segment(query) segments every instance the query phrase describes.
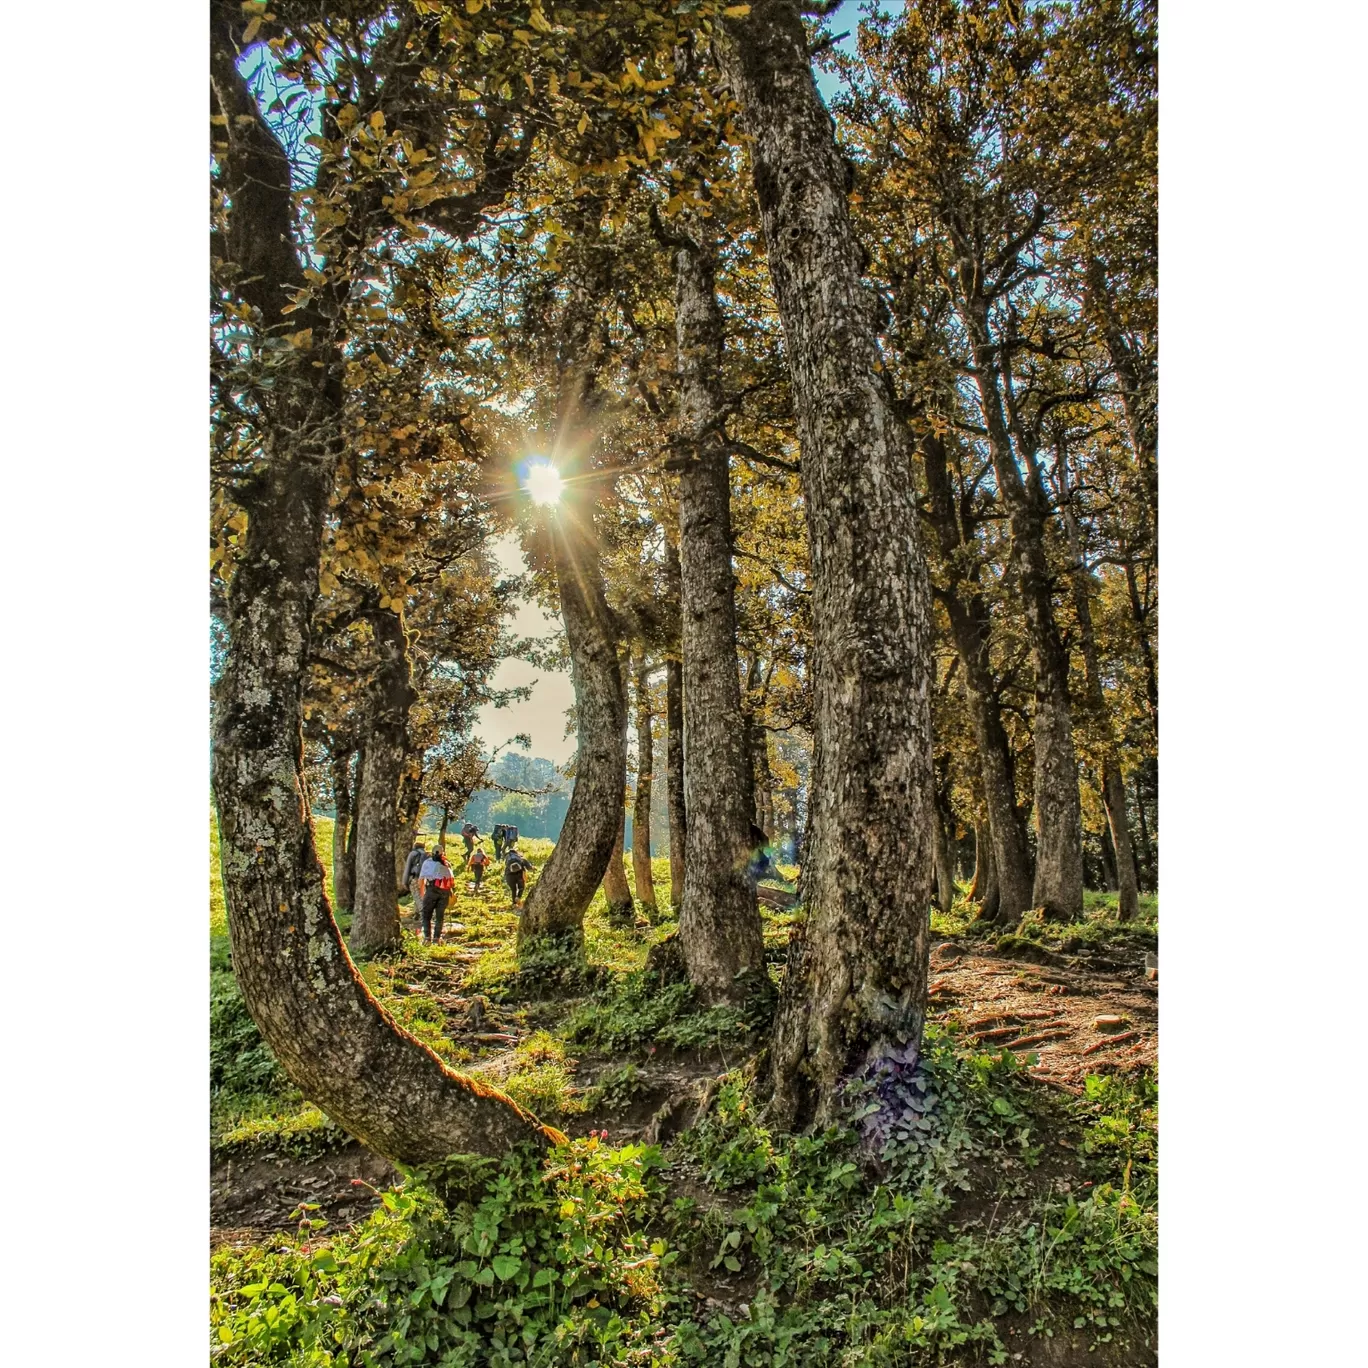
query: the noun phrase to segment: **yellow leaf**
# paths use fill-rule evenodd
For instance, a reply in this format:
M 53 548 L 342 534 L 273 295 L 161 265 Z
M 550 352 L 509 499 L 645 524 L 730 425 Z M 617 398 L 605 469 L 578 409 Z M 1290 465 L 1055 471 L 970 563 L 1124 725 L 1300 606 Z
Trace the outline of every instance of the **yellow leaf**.
M 466 12 L 470 15 L 475 15 L 479 13 L 483 7 L 484 0 L 466 0 Z
M 580 116 L 577 127 L 577 132 L 582 136 L 589 126 L 589 118 L 587 113 Z
M 252 19 L 244 32 L 242 41 L 244 46 L 251 43 L 255 38 L 262 24 L 262 16 L 257 16 Z
M 372 113 L 369 120 L 371 128 L 376 132 L 383 132 L 385 125 L 385 116 L 382 111 L 377 110 Z
M 529 93 L 535 95 L 535 85 L 532 76 L 524 71 L 523 79 L 529 91 Z
M 743 5 L 729 6 L 723 9 L 724 16 L 730 18 L 742 18 L 747 16 L 750 11 L 750 4 Z

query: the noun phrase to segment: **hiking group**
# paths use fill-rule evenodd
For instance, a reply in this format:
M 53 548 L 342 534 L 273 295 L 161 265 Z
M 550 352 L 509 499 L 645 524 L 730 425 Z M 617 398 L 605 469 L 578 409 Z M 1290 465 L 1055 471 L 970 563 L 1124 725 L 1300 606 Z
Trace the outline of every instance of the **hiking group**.
M 439 842 L 426 851 L 420 839 L 416 839 L 405 866 L 404 881 L 411 893 L 421 941 L 426 944 L 435 944 L 441 940 L 445 913 L 455 887 L 455 876 Z M 504 880 L 509 890 L 513 907 L 519 907 L 525 894 L 527 875 L 533 867 L 516 848 L 517 827 L 504 825 L 496 826 L 492 835 L 496 854 L 492 857 L 482 848 L 479 830 L 468 822 L 461 833 L 466 855 L 464 863 L 472 871 L 475 892 L 481 891 L 486 870 L 502 855 L 504 863 Z

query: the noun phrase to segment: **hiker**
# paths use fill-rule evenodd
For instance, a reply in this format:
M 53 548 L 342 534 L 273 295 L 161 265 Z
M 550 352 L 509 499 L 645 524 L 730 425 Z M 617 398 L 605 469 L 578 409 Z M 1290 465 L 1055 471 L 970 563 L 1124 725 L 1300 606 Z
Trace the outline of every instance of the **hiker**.
M 513 907 L 518 907 L 525 893 L 525 876 L 532 866 L 515 850 L 510 850 L 505 861 L 504 878 L 509 888 Z
M 421 901 L 420 872 L 426 856 L 421 840 L 415 836 L 413 848 L 407 858 L 402 881 L 412 895 L 412 906 L 415 917 L 418 915 Z
M 438 846 L 434 846 L 421 867 L 419 880 L 422 897 L 420 912 L 422 941 L 427 944 L 435 944 L 441 940 L 444 914 L 454 886 L 454 877 Z
M 479 836 L 478 828 L 470 823 L 466 823 L 462 830 L 462 837 L 465 848 L 467 860 L 471 856 L 475 842 Z
M 493 827 L 492 834 L 492 839 L 494 850 L 494 857 L 496 861 L 502 858 L 502 852 L 507 830 L 506 825 L 498 824 Z
M 484 872 L 486 867 L 491 861 L 489 855 L 478 845 L 469 859 L 469 864 L 474 873 L 475 887 L 476 892 L 480 891 Z

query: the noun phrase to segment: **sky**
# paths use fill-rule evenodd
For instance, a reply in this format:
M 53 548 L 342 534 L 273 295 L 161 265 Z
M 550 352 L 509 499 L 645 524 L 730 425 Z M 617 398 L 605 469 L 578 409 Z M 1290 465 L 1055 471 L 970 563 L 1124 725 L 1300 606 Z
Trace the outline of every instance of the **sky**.
M 574 702 L 569 672 L 538 669 L 521 660 L 507 659 L 501 663 L 492 681 L 497 688 L 534 684 L 531 698 L 500 709 L 488 704 L 479 712 L 477 731 L 490 751 L 517 733 L 529 733 L 532 739 L 530 754 L 562 764 L 575 752 L 575 737 L 566 735 L 566 711 Z M 526 599 L 509 625 L 511 631 L 520 636 L 543 636 L 560 628 L 557 617 L 545 613 L 534 601 Z M 511 575 L 525 573 L 526 563 L 516 536 L 504 535 L 491 548 L 504 571 Z

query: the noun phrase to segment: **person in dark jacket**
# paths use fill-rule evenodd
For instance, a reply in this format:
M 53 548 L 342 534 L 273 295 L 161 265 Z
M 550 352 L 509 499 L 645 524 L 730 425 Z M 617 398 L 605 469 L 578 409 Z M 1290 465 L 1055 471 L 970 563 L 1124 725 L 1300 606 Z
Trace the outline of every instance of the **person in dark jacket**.
M 531 865 L 515 850 L 510 850 L 505 861 L 504 878 L 509 888 L 513 907 L 518 907 L 525 894 L 525 879 Z
M 412 907 L 415 917 L 419 914 L 421 900 L 419 882 L 421 867 L 426 857 L 421 841 L 415 838 L 414 846 L 407 858 L 402 881 L 412 894 Z
M 494 850 L 494 857 L 496 861 L 501 858 L 506 834 L 506 827 L 502 824 L 496 824 L 493 828 L 491 833 Z
M 467 860 L 469 859 L 479 835 L 478 829 L 474 824 L 466 823 L 462 830 L 462 839 L 464 844 Z
M 441 940 L 444 915 L 454 884 L 454 877 L 439 848 L 434 846 L 420 869 L 420 884 L 422 891 L 422 900 L 420 909 L 421 939 L 425 944 L 434 944 Z

